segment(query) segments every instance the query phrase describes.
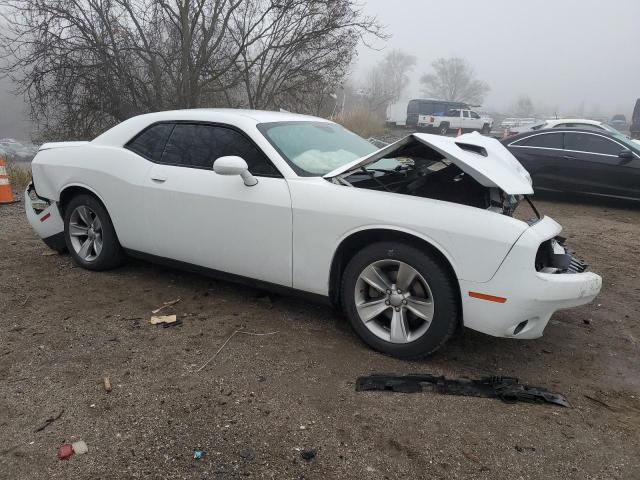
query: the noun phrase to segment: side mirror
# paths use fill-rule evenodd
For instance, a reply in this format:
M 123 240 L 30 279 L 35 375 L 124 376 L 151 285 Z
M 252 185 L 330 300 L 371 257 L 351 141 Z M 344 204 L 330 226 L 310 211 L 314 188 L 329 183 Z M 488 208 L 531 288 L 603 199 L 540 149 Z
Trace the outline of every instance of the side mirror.
M 244 159 L 238 156 L 223 156 L 215 160 L 213 166 L 214 172 L 221 175 L 240 175 L 242 178 L 246 186 L 255 186 L 259 181 L 249 172 L 247 163 Z
M 634 157 L 633 153 L 629 150 L 624 150 L 619 153 L 618 157 L 624 161 L 623 163 L 625 163 L 633 159 Z

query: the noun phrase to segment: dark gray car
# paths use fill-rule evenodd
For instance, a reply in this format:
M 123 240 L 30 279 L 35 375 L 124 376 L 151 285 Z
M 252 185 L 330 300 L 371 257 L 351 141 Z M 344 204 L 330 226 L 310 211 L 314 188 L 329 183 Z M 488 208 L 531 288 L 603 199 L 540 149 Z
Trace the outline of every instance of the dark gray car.
M 640 199 L 640 145 L 622 134 L 614 134 L 610 132 L 568 128 L 564 129 L 555 128 L 528 132 L 504 139 L 502 142 L 532 176 L 534 188 L 570 192 L 578 192 Z

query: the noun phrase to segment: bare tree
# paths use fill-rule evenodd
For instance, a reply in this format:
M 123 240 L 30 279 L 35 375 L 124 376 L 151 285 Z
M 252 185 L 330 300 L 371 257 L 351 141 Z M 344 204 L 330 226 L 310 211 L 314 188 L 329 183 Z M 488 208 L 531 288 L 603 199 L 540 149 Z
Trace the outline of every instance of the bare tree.
M 0 72 L 9 75 L 28 100 L 32 117 L 47 136 L 87 138 L 116 123 L 139 113 L 177 108 L 248 105 L 259 108 L 285 106 L 284 98 L 305 98 L 307 92 L 317 93 L 336 83 L 353 56 L 359 36 L 369 33 L 380 34 L 380 28 L 374 19 L 363 16 L 352 0 L 3 0 L 6 27 L 0 35 L 0 46 L 5 62 Z
M 236 66 L 242 76 L 243 93 L 250 108 L 282 108 L 290 110 L 318 113 L 335 92 L 355 54 L 357 44 L 365 34 L 384 38 L 381 27 L 374 18 L 362 15 L 354 0 L 281 0 L 275 3 L 267 1 L 249 1 L 234 14 L 235 22 L 234 34 L 239 37 L 237 45 L 240 51 L 240 60 Z
M 399 50 L 393 50 L 386 55 L 381 63 L 371 69 L 368 73 L 362 89 L 362 94 L 367 104 L 369 111 L 377 114 L 382 117 L 386 116 L 386 112 L 389 105 L 399 100 L 402 93 L 410 81 L 408 74 L 416 64 L 416 58 Z
M 464 59 L 457 57 L 441 58 L 432 63 L 434 73 L 422 75 L 420 81 L 423 85 L 423 91 L 426 96 L 433 97 L 444 100 L 455 101 L 460 101 L 480 104 L 490 89 L 488 84 L 475 78 L 475 74 L 471 65 Z
M 524 117 L 530 117 L 535 111 L 533 103 L 530 97 L 526 95 L 521 95 L 516 101 L 515 105 L 513 108 L 514 113 L 519 116 Z

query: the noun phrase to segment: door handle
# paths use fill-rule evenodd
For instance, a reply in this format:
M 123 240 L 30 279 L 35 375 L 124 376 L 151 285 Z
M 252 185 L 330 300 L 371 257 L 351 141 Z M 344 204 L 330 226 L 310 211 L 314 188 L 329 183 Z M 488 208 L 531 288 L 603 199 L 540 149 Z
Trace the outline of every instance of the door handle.
M 168 177 L 166 173 L 158 172 L 156 173 L 152 173 L 151 175 L 151 179 L 155 182 L 162 183 L 166 181 Z

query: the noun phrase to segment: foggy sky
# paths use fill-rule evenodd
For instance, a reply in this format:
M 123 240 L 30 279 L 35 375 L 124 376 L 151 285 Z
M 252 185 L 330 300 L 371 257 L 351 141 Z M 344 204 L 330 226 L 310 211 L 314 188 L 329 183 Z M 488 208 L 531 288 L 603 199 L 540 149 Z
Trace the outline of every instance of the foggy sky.
M 362 0 L 364 13 L 377 16 L 392 37 L 386 42 L 373 42 L 382 52 L 361 46 L 353 75 L 356 80 L 364 77 L 367 70 L 390 49 L 398 48 L 416 56 L 418 63 L 412 74 L 413 81 L 405 97 L 420 97 L 417 79 L 430 70 L 430 63 L 440 57 L 459 56 L 471 61 L 479 78 L 489 83 L 491 90 L 484 103 L 483 109 L 507 110 L 519 95 L 528 94 L 542 113 L 575 111 L 583 103 L 585 115 L 598 111 L 605 116 L 623 112 L 629 118 L 636 98 L 640 98 L 640 0 L 541 0 L 534 2 L 508 0 Z M 22 99 L 12 95 L 8 81 L 0 79 L 0 137 L 28 138 L 30 134 Z
M 362 47 L 354 74 L 356 80 L 364 77 L 366 70 L 389 49 L 398 48 L 418 57 L 418 63 L 412 74 L 414 80 L 407 97 L 420 96 L 417 79 L 429 70 L 431 62 L 440 57 L 460 56 L 466 59 L 473 65 L 478 77 L 490 84 L 491 90 L 484 103 L 484 107 L 503 110 L 511 106 L 519 95 L 527 94 L 540 109 L 567 111 L 574 110 L 584 102 L 585 115 L 598 108 L 604 116 L 622 112 L 629 118 L 636 100 L 640 95 L 640 0 L 540 0 L 536 2 L 517 0 L 451 0 L 447 1 L 423 0 L 363 0 L 364 12 L 378 17 L 393 37 L 385 43 L 375 42 L 385 49 L 379 52 Z

